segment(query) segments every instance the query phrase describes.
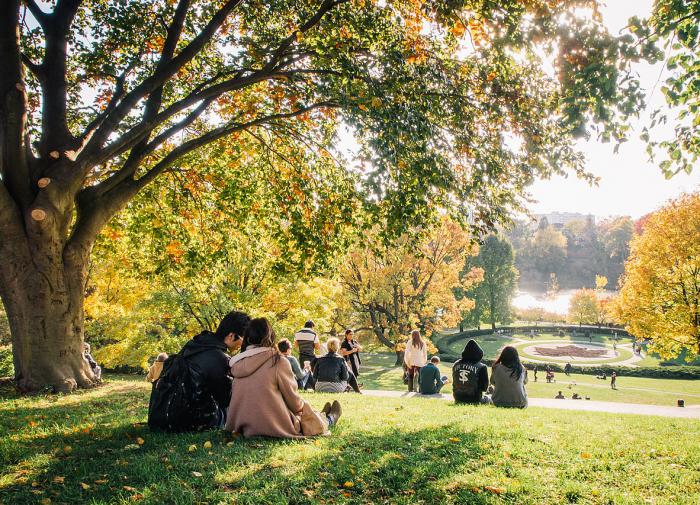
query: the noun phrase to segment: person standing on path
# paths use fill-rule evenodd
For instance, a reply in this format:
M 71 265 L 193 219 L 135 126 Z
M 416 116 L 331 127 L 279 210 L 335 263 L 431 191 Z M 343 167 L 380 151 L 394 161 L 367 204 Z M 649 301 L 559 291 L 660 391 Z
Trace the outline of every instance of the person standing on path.
M 408 391 L 411 392 L 415 391 L 414 381 L 422 367 L 426 365 L 427 361 L 427 347 L 418 330 L 413 330 L 410 338 L 406 343 L 406 349 L 404 355 L 404 363 L 406 364 L 408 377 Z
M 313 366 L 316 359 L 316 352 L 320 351 L 320 341 L 314 329 L 314 322 L 310 320 L 305 323 L 304 327 L 295 333 L 294 338 L 295 344 L 299 351 L 299 361 L 302 366 L 305 366 L 305 361 L 308 361 L 310 366 Z
M 354 338 L 354 333 L 352 329 L 347 329 L 345 333 L 345 337 L 341 345 L 340 353 L 344 358 L 353 374 L 358 378 L 361 363 L 361 359 L 359 353 L 362 349 L 362 347 Z
M 613 371 L 611 375 L 611 388 L 614 390 L 616 390 L 616 381 L 617 375 L 615 371 Z

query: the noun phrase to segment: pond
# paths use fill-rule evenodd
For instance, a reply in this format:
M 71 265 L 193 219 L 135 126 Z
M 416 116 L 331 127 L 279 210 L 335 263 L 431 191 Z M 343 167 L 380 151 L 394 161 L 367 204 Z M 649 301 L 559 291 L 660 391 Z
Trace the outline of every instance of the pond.
M 522 310 L 532 308 L 540 308 L 545 310 L 545 311 L 563 315 L 567 314 L 571 297 L 578 290 L 562 290 L 553 295 L 547 293 L 528 291 L 517 291 L 515 296 L 512 302 L 512 306 L 516 309 Z M 602 297 L 610 297 L 614 295 L 614 291 L 606 290 L 602 292 Z

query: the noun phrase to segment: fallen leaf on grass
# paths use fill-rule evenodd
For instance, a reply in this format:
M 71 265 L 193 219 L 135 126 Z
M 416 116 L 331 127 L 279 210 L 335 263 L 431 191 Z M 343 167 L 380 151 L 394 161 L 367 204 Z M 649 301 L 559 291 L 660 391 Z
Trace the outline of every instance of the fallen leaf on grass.
M 199 472 L 195 471 L 193 471 L 192 474 L 194 477 L 202 477 L 203 474 Z
M 591 458 L 591 454 L 587 452 L 583 452 L 580 454 L 581 458 L 585 459 L 589 459 Z
M 90 489 L 90 485 L 83 482 L 82 483 L 81 481 L 80 486 L 83 490 L 88 490 Z
M 99 480 L 95 480 L 94 483 L 100 485 L 105 484 L 109 482 L 108 479 L 97 479 Z
M 55 476 L 52 480 L 53 483 L 63 484 L 65 480 L 65 477 L 63 476 Z
M 342 485 L 346 488 L 350 488 L 354 487 L 354 483 L 351 481 L 347 481 Z
M 136 490 L 137 489 L 130 486 L 126 486 L 126 485 L 122 488 L 126 491 L 131 492 L 135 492 Z
M 194 444 L 193 444 L 188 447 L 188 452 L 195 452 L 197 450 L 197 446 Z
M 51 499 L 49 498 L 45 498 L 40 501 L 40 503 L 43 505 L 50 505 L 51 503 Z
M 145 441 L 143 438 L 139 437 L 137 437 L 136 442 L 139 445 L 144 445 Z
M 131 502 L 132 501 L 138 501 L 143 499 L 144 497 L 144 495 L 140 494 L 135 494 L 130 497 Z
M 209 449 L 212 448 L 212 444 L 211 441 L 206 441 L 203 445 L 203 446 L 205 449 Z
M 348 498 L 352 496 L 353 495 L 349 492 L 346 491 L 342 492 L 342 494 L 343 496 Z
M 457 443 L 461 441 L 459 438 L 455 437 L 452 437 L 448 439 L 448 440 L 453 443 Z
M 129 444 L 125 446 L 124 445 L 124 450 L 136 450 L 140 449 L 140 445 L 136 444 Z
M 491 486 L 485 486 L 484 489 L 488 491 L 497 495 L 502 495 L 505 491 L 505 489 L 503 488 Z
M 63 452 L 66 454 L 70 454 L 72 451 L 72 447 L 68 445 L 63 448 Z

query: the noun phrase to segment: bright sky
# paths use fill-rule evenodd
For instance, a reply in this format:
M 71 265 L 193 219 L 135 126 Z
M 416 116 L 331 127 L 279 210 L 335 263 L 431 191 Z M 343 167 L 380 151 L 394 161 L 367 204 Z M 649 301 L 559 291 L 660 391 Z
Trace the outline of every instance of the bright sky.
M 620 147 L 618 154 L 613 153 L 613 144 L 598 143 L 595 139 L 580 144 L 580 150 L 586 154 L 588 171 L 601 178 L 598 187 L 592 187 L 574 177 L 564 178 L 560 177 L 536 182 L 530 191 L 536 202 L 529 209 L 534 213 L 546 213 L 554 211 L 589 213 L 599 216 L 628 215 L 637 218 L 660 207 L 665 201 L 682 193 L 700 189 L 700 166 L 689 175 L 684 173 L 677 175 L 670 180 L 666 180 L 659 169 L 648 160 L 645 143 L 638 139 L 642 126 L 649 123 L 647 116 L 643 115 L 629 141 Z M 616 33 L 627 25 L 628 18 L 634 16 L 645 17 L 651 12 L 652 0 L 607 0 L 608 5 L 602 10 L 605 21 L 612 32 Z M 651 105 L 663 105 L 663 97 L 660 91 L 659 75 L 662 83 L 665 78 L 661 64 L 654 66 L 640 64 L 637 68 L 643 88 L 648 92 Z M 665 135 L 663 128 L 654 129 L 652 135 L 669 136 L 673 126 L 668 126 Z

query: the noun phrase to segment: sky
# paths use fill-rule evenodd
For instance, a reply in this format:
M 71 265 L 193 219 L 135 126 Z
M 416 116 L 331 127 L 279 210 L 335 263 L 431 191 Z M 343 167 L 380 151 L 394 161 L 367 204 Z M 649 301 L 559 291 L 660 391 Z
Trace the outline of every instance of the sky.
M 531 187 L 531 195 L 537 201 L 529 206 L 529 210 L 534 213 L 548 213 L 554 211 L 588 213 L 598 216 L 627 215 L 637 218 L 662 206 L 668 199 L 676 197 L 682 193 L 700 189 L 700 166 L 690 174 L 681 173 L 667 181 L 659 169 L 649 160 L 646 151 L 646 144 L 639 139 L 641 128 L 649 122 L 645 113 L 634 126 L 635 130 L 630 136 L 630 140 L 622 145 L 616 155 L 613 151 L 615 145 L 597 142 L 594 138 L 579 143 L 580 150 L 586 155 L 586 169 L 600 178 L 599 186 L 593 187 L 573 176 L 566 178 L 560 177 L 538 181 Z M 651 11 L 652 0 L 607 0 L 607 5 L 601 10 L 605 22 L 612 33 L 617 33 L 627 25 L 627 20 L 632 16 L 646 17 Z M 664 102 L 659 83 L 665 79 L 662 64 L 653 66 L 646 64 L 635 67 L 650 104 L 654 106 L 662 106 Z M 673 125 L 666 127 L 666 133 L 661 127 L 652 131 L 664 137 L 670 136 Z

